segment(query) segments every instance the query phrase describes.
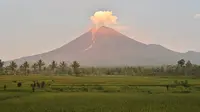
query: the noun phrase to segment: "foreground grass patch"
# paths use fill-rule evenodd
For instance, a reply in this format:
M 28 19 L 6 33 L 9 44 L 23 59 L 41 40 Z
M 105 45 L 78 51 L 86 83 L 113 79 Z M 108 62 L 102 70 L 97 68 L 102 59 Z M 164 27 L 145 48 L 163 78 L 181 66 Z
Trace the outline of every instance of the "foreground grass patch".
M 191 112 L 196 112 L 200 111 L 200 88 L 199 90 L 200 79 L 196 78 L 195 79 L 188 77 L 131 77 L 127 76 L 93 77 L 83 77 L 61 76 L 0 76 L 0 112 Z M 34 93 L 29 85 L 34 81 L 40 81 L 51 82 L 51 86 L 48 86 L 43 89 L 37 87 Z M 192 85 L 186 89 L 184 86 L 179 85 L 170 87 L 168 91 L 164 85 L 168 84 L 172 84 L 175 80 L 179 81 L 186 80 Z M 17 87 L 17 83 L 14 82 L 18 81 L 22 82 L 22 87 Z M 3 90 L 3 86 L 4 84 L 8 85 L 6 91 Z
M 185 94 L 165 94 L 159 95 L 155 94 L 149 95 L 144 94 L 112 93 L 107 94 L 105 93 L 42 93 L 38 94 L 33 94 L 29 96 L 19 98 L 4 100 L 6 101 L 0 101 L 0 105 L 1 109 L 2 112 L 136 112 L 180 112 L 199 111 L 200 109 L 200 95 L 195 94 L 191 95 Z

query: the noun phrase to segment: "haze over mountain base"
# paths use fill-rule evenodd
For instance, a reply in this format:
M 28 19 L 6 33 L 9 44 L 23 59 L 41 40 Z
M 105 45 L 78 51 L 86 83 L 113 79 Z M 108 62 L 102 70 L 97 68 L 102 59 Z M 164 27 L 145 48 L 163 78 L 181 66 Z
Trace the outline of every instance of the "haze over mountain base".
M 93 43 L 92 38 L 92 31 L 90 31 L 84 34 L 67 44 L 63 46 L 62 47 L 49 52 L 37 55 L 25 57 L 19 59 L 13 60 L 17 63 L 20 64 L 26 61 L 33 63 L 40 59 L 47 63 L 53 62 L 51 61 L 54 60 L 58 62 L 62 61 L 71 62 L 76 60 L 76 61 L 80 62 L 81 65 L 86 66 L 128 66 L 157 65 L 176 64 L 178 59 L 179 60 L 183 58 L 186 60 L 191 60 L 192 63 L 196 64 L 200 64 L 200 53 L 196 52 L 192 52 L 182 53 L 172 51 L 163 47 L 162 46 L 153 44 L 149 45 L 144 44 L 134 40 L 118 32 L 113 29 L 106 27 L 103 26 L 96 31 L 95 36 L 95 42 L 90 49 L 86 50 L 85 49 L 87 48 Z

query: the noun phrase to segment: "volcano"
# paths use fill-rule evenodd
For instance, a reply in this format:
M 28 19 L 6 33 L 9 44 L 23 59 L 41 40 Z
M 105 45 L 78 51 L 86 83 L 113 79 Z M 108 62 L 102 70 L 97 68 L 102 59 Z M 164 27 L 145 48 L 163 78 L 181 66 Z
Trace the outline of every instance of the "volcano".
M 114 29 L 103 26 L 96 31 L 95 36 L 95 43 L 93 44 L 92 38 L 93 38 L 92 34 L 92 30 L 91 30 L 65 45 L 57 49 L 45 53 L 32 56 L 24 57 L 14 60 L 16 63 L 20 64 L 26 61 L 33 63 L 40 59 L 47 63 L 53 62 L 51 61 L 54 60 L 58 62 L 62 61 L 71 62 L 77 60 L 81 65 L 86 66 L 132 66 L 153 65 L 176 64 L 178 60 L 182 59 L 189 60 L 193 63 L 200 64 L 200 53 L 191 51 L 186 53 L 181 53 L 170 50 L 160 45 L 153 44 L 147 45 L 130 38 L 114 30 Z M 86 51 L 85 49 L 89 47 L 92 43 L 92 47 Z

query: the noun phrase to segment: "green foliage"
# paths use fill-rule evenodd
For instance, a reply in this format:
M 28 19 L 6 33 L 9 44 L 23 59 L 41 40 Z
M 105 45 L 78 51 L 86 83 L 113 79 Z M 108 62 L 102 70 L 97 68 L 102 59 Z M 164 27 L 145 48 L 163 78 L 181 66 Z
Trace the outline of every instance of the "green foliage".
M 23 74 L 27 75 L 29 72 L 28 73 L 29 69 L 29 64 L 26 60 L 20 67 L 20 72 L 21 70 Z
M 73 63 L 71 65 L 72 69 L 73 67 L 73 71 L 78 77 L 80 73 L 79 66 L 80 68 L 80 65 L 77 61 L 73 61 Z
M 192 67 L 192 63 L 188 60 L 186 64 L 186 68 L 191 68 Z
M 0 58 L 0 70 L 3 69 L 4 63 Z
M 0 75 L 6 74 L 4 72 L 4 63 L 0 58 Z
M 9 67 L 12 72 L 12 74 L 16 75 L 17 64 L 13 61 L 11 61 Z
M 38 66 L 37 63 L 35 63 L 32 65 L 33 73 L 37 73 Z
M 81 67 L 78 61 L 73 61 L 70 66 L 66 66 L 69 64 L 64 61 L 62 61 L 58 65 L 56 61 L 51 61 L 53 62 L 49 65 L 45 66 L 45 64 L 42 59 L 32 65 L 30 70 L 29 68 L 29 64 L 26 60 L 17 70 L 17 66 L 15 62 L 11 62 L 9 66 L 0 68 L 0 75 L 2 74 L 11 75 L 15 74 L 24 75 L 32 74 L 51 75 L 72 75 L 81 76 L 96 75 L 94 76 L 101 75 L 117 75 L 136 76 L 177 76 L 181 75 L 194 76 L 199 76 L 200 74 L 200 66 L 198 65 L 193 65 L 189 60 L 185 65 L 185 61 L 186 60 L 182 59 L 177 62 L 179 66 L 175 65 L 170 65 L 151 67 L 152 66 L 146 67 L 138 66 L 134 66 L 114 67 Z M 0 64 L 4 62 L 0 61 Z
M 67 74 L 67 65 L 65 61 L 61 61 L 63 62 L 60 62 L 59 67 L 59 71 L 57 71 L 57 73 L 62 74 Z
M 198 78 L 193 79 L 193 77 L 177 76 L 110 76 L 91 76 L 85 77 L 63 76 L 44 76 L 40 75 L 18 76 L 13 76 L 0 76 L 0 86 L 1 84 L 0 93 L 0 97 L 1 111 L 4 112 L 133 112 L 185 112 L 199 112 L 200 90 L 198 85 L 200 84 L 200 79 Z M 191 85 L 192 90 L 187 89 L 182 86 L 178 86 L 173 89 L 170 88 L 168 92 L 165 87 L 161 85 L 171 84 L 169 83 L 176 80 L 177 84 L 182 83 L 186 84 L 189 82 L 192 86 Z M 32 92 L 32 87 L 29 86 L 37 79 L 41 88 L 35 88 L 35 92 Z M 24 82 L 22 86 L 18 88 L 17 84 L 20 82 Z M 46 84 L 42 90 L 42 84 L 43 80 Z M 7 87 L 4 92 L 4 87 L 5 83 Z M 51 86 L 47 85 L 51 83 Z
M 177 62 L 179 66 L 180 65 L 182 68 L 184 66 L 185 62 L 185 61 L 186 60 L 182 59 Z
M 182 81 L 175 80 L 174 82 L 174 86 L 181 86 L 186 87 L 190 87 L 189 82 L 188 84 L 188 80 Z
M 56 61 L 52 61 L 52 63 L 50 65 L 51 70 L 54 71 L 55 71 L 56 67 L 57 69 L 57 65 Z
M 41 60 L 42 59 L 38 60 L 37 64 L 40 72 L 41 70 L 42 72 L 42 67 L 46 64 Z

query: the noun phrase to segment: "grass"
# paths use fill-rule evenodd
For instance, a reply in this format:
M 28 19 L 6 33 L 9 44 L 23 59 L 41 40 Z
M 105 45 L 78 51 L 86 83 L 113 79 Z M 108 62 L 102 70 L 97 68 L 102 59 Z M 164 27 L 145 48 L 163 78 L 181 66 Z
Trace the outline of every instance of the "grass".
M 0 112 L 188 112 L 193 111 L 197 112 L 200 111 L 200 79 L 191 77 L 146 77 L 132 76 L 134 77 L 126 76 L 98 76 L 94 77 L 90 76 L 84 77 L 62 76 L 41 76 L 33 75 L 31 76 L 0 76 Z M 44 81 L 53 83 L 51 87 L 47 87 L 44 89 L 36 89 L 36 92 L 32 93 L 30 85 L 34 80 Z M 189 88 L 185 88 L 181 86 L 175 88 L 171 88 L 167 91 L 165 87 L 159 85 L 172 84 L 175 80 L 182 81 L 188 80 L 189 84 L 193 85 Z M 23 86 L 19 89 L 13 81 L 18 81 L 23 82 Z M 7 89 L 5 92 L 3 89 L 3 84 L 7 84 Z

